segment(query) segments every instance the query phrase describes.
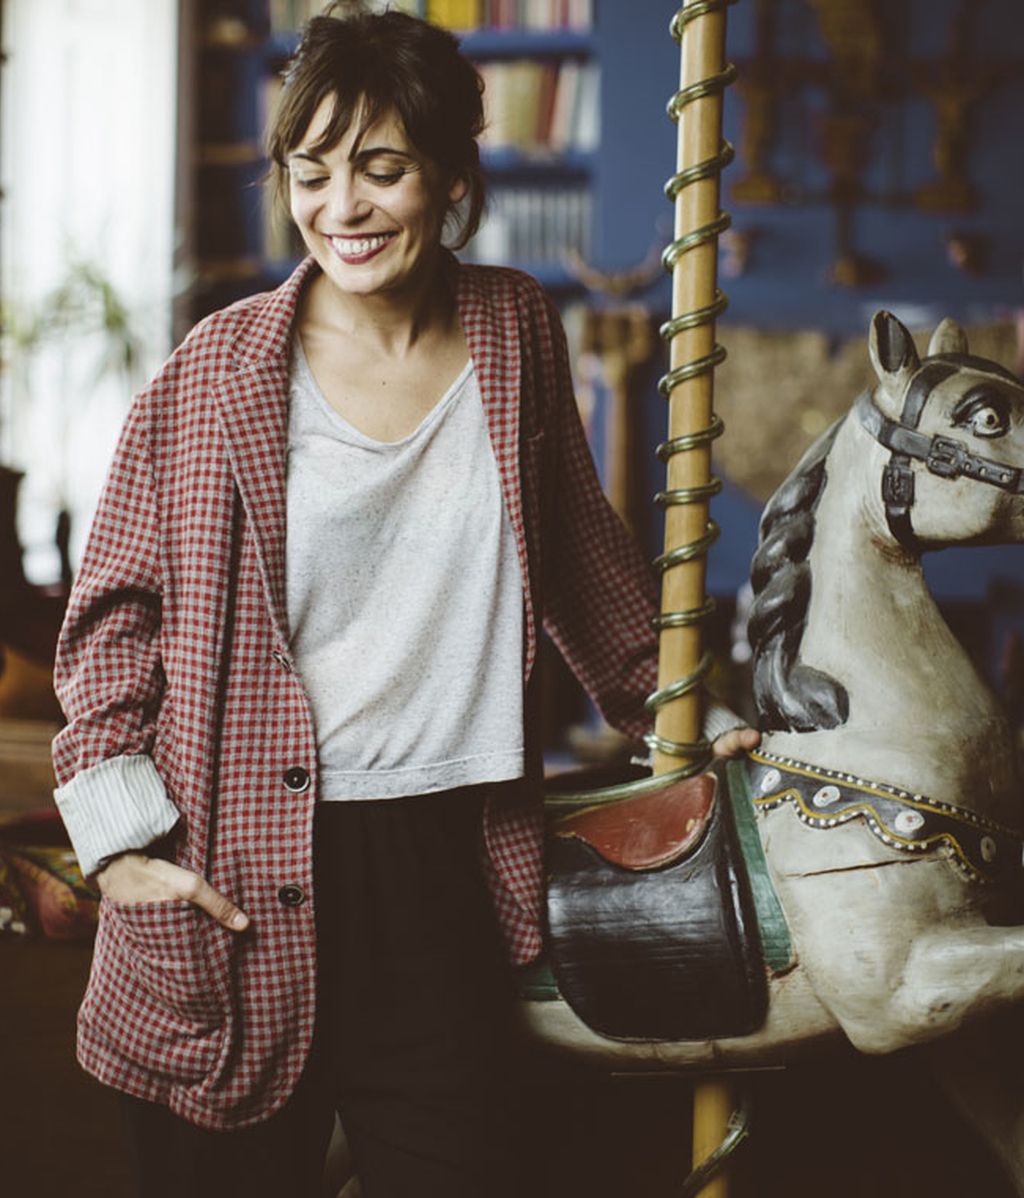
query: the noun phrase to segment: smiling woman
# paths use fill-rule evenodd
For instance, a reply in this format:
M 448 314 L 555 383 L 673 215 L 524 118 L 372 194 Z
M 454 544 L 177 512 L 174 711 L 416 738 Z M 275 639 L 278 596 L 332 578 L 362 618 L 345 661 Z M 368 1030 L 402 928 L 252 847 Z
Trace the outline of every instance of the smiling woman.
M 311 21 L 286 78 L 286 86 L 267 138 L 278 201 L 288 196 L 291 157 L 305 140 L 315 156 L 338 145 L 351 128 L 354 147 L 372 149 L 365 135 L 383 117 L 390 116 L 400 127 L 401 150 L 408 151 L 400 161 L 364 165 L 382 181 L 410 165 L 432 163 L 449 184 L 458 180 L 467 199 L 461 222 L 452 200 L 445 213 L 457 227 L 450 248 L 461 249 L 475 233 L 484 210 L 485 189 L 477 139 L 483 130 L 482 80 L 473 65 L 459 53 L 454 37 L 425 23 L 411 21 L 398 12 L 375 17 L 351 18 L 343 23 L 350 28 L 362 21 L 360 37 L 345 37 L 336 18 L 316 18 Z
M 476 138 L 483 124 L 480 78 L 450 35 L 397 12 L 343 21 L 324 16 L 310 22 L 267 139 L 276 187 L 322 273 L 309 284 L 299 315 L 299 334 L 312 374 L 328 403 L 354 426 L 381 441 L 395 441 L 415 429 L 466 364 L 468 351 L 445 270 L 444 225 L 455 226 L 454 246 L 462 245 L 475 232 L 483 208 L 484 190 Z M 372 337 L 365 336 L 368 321 L 375 327 Z
M 480 79 L 449 34 L 399 12 L 313 19 L 291 68 L 269 139 L 276 183 L 311 253 L 283 286 L 216 313 L 199 325 L 135 402 L 122 436 L 62 631 L 55 682 L 69 722 L 54 744 L 59 803 L 85 874 L 95 874 L 103 895 L 93 971 L 79 1020 L 79 1060 L 123 1095 L 145 1198 L 244 1192 L 251 1198 L 320 1195 L 320 1165 L 336 1111 L 347 1133 L 365 1198 L 511 1198 L 530 1189 L 510 963 L 529 963 L 541 948 L 542 828 L 537 637 L 542 623 L 611 723 L 636 739 L 650 728 L 643 700 L 656 683 L 655 586 L 642 557 L 601 494 L 580 424 L 559 317 L 535 281 L 518 271 L 459 264 L 442 240 L 461 246 L 477 227 L 484 203 L 476 137 L 482 126 Z

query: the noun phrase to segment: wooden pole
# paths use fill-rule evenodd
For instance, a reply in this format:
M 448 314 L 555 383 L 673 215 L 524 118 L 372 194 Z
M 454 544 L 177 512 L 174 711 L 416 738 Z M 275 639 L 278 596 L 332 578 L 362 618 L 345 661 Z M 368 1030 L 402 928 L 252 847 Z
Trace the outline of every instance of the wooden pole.
M 677 172 L 717 159 L 721 147 L 722 101 L 720 88 L 685 105 L 678 116 Z M 717 296 L 717 237 L 711 236 L 679 255 L 673 270 L 673 318 L 712 308 Z M 682 31 L 680 92 L 724 72 L 724 7 L 694 18 Z M 669 439 L 702 433 L 712 424 L 713 374 L 710 368 L 678 383 L 669 393 Z M 718 172 L 681 188 L 675 200 L 675 236 L 678 243 L 696 230 L 713 227 L 720 218 Z M 705 562 L 703 554 L 665 570 L 662 586 L 662 614 L 700 610 L 704 602 Z M 699 624 L 662 630 L 659 657 L 659 689 L 696 669 L 702 656 Z M 699 739 L 701 720 L 699 696 L 696 689 L 658 708 L 655 729 L 658 736 L 674 742 L 693 743 Z M 708 528 L 708 501 L 687 502 L 667 507 L 664 544 L 666 552 L 700 540 Z M 709 443 L 672 455 L 667 462 L 667 491 L 699 488 L 711 482 Z M 677 333 L 670 342 L 670 370 L 675 372 L 698 360 L 709 360 L 715 348 L 715 322 L 712 318 Z M 654 773 L 665 773 L 679 767 L 678 758 L 655 749 Z M 693 0 L 682 9 L 702 7 L 700 0 Z
M 679 188 L 675 201 L 676 260 L 673 269 L 673 319 L 702 311 L 714 314 L 717 297 L 717 229 L 721 229 L 718 172 L 721 168 L 722 85 L 699 95 L 701 82 L 716 78 L 724 86 L 725 6 L 690 0 L 681 8 L 675 23 L 681 42 L 680 92 L 674 105 L 678 122 L 677 181 L 701 163 L 719 162 L 706 176 Z M 698 437 L 698 445 L 669 456 L 667 492 L 699 494 L 711 481 L 709 440 L 699 441 L 699 435 L 711 427 L 715 349 L 714 315 L 674 334 L 670 345 L 670 380 L 684 373 L 686 365 L 703 360 L 709 367 L 677 382 L 669 393 L 669 439 Z M 694 1095 L 693 1164 L 703 1161 L 724 1139 L 733 1105 L 731 1087 L 717 1079 L 697 1083 Z M 662 628 L 659 655 L 659 690 L 696 671 L 702 658 L 699 623 Z M 698 612 L 705 603 L 705 558 L 700 554 L 665 570 L 662 586 L 662 614 Z M 654 732 L 664 742 L 694 743 L 700 740 L 701 716 L 699 692 L 695 689 L 658 707 Z M 665 553 L 702 540 L 708 532 L 708 497 L 673 504 L 666 508 Z M 679 768 L 679 756 L 659 749 L 656 741 L 652 767 L 657 775 Z M 707 1198 L 727 1198 L 728 1177 L 721 1172 L 700 1192 Z M 691 237 L 697 229 L 709 231 L 703 239 Z

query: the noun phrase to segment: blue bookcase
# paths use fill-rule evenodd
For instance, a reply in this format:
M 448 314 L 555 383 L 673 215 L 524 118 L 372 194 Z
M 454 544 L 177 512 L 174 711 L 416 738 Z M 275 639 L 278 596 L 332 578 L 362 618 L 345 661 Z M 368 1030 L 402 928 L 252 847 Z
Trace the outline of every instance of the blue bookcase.
M 838 287 L 827 278 L 835 247 L 835 221 L 814 132 L 821 117 L 821 87 L 812 77 L 827 57 L 812 8 L 798 0 L 744 0 L 729 9 L 729 55 L 749 78 L 766 50 L 759 38 L 758 14 L 770 9 L 775 21 L 772 54 L 796 71 L 766 162 L 786 184 L 778 204 L 745 203 L 731 195 L 733 182 L 742 172 L 749 94 L 734 86 L 725 97 L 726 134 L 740 149 L 739 161 L 723 177 L 723 200 L 736 230 L 752 237 L 750 265 L 741 276 L 724 280 L 731 304 L 720 325 L 727 345 L 729 325 L 819 329 L 834 337 L 864 336 L 871 311 L 884 306 L 931 323 L 948 314 L 970 324 L 1024 309 L 1021 264 L 1024 257 L 1024 158 L 1019 149 L 1019 113 L 1024 110 L 1024 45 L 1019 0 L 991 0 L 969 8 L 972 62 L 990 66 L 998 78 L 974 110 L 967 168 L 979 200 L 974 211 L 957 215 L 923 211 L 907 198 L 932 175 L 936 111 L 910 86 L 910 76 L 948 53 L 957 0 L 911 0 L 886 14 L 894 41 L 864 186 L 867 198 L 855 211 L 855 241 L 885 267 L 884 278 L 860 287 Z M 482 65 L 516 62 L 596 64 L 600 71 L 599 135 L 592 150 L 526 154 L 507 148 L 484 153 L 494 194 L 579 189 L 592 207 L 585 257 L 601 271 L 628 270 L 671 238 L 672 211 L 661 190 L 675 159 L 675 129 L 664 109 L 678 77 L 678 49 L 667 28 L 677 5 L 667 0 L 597 0 L 593 30 L 579 31 L 478 30 L 463 35 L 464 48 Z M 241 295 L 279 283 L 296 258 L 266 253 L 259 129 L 267 80 L 282 68 L 298 37 L 270 29 L 268 0 L 193 0 L 196 121 L 191 168 L 195 273 L 186 308 L 189 322 Z M 959 602 L 979 601 L 996 575 L 1024 587 L 1024 553 L 1018 547 L 936 555 L 927 565 L 939 592 Z M 760 506 L 729 485 L 714 507 L 725 534 L 710 563 L 710 589 L 729 596 L 745 578 Z M 640 439 L 652 492 L 662 485 L 652 447 L 663 436 L 665 413 L 652 375 Z M 987 242 L 985 269 L 970 274 L 951 265 L 944 241 L 956 231 Z M 512 258 L 562 297 L 581 290 L 559 262 Z M 668 278 L 660 278 L 639 297 L 657 319 L 669 310 Z M 659 520 L 652 507 L 646 538 L 653 553 L 658 550 Z

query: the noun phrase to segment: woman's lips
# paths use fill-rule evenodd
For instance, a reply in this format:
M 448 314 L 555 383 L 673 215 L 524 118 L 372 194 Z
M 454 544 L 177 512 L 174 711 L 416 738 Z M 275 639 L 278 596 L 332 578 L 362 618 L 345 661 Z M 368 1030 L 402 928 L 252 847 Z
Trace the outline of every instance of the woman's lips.
M 364 263 L 372 259 L 384 249 L 394 237 L 396 233 L 390 232 L 381 234 L 365 235 L 358 237 L 345 237 L 335 236 L 326 238 L 340 259 L 347 264 L 355 265 Z

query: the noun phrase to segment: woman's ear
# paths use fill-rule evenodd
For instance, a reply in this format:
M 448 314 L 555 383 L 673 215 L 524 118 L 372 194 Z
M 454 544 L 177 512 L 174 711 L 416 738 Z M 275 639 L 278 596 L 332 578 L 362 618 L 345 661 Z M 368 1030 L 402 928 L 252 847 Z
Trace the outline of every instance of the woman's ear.
M 450 203 L 454 205 L 459 203 L 465 198 L 469 189 L 468 182 L 463 176 L 456 176 L 451 183 L 448 192 L 448 198 Z

